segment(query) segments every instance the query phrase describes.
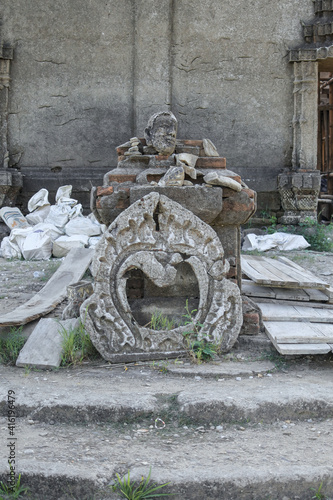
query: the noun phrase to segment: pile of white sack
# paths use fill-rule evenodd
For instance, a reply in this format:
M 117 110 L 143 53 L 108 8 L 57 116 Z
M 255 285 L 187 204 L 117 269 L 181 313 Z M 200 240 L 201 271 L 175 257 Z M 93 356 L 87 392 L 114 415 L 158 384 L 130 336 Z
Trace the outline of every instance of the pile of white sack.
M 59 188 L 56 194 L 55 205 L 50 205 L 48 200 L 49 192 L 44 188 L 37 192 L 29 201 L 28 206 L 29 214 L 25 217 L 17 207 L 3 207 L 0 211 L 0 216 L 11 230 L 10 235 L 2 240 L 0 250 L 0 256 L 7 258 L 23 258 L 27 260 L 47 260 L 51 257 L 64 257 L 73 248 L 94 246 L 100 239 L 107 226 L 99 224 L 92 213 L 86 218 L 82 213 L 82 205 L 76 200 L 71 198 L 72 186 L 68 185 Z

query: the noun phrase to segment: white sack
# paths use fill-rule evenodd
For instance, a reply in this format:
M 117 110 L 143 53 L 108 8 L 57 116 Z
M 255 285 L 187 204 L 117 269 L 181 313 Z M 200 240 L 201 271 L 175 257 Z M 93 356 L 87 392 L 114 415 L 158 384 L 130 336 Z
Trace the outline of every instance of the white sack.
M 38 208 L 31 213 L 26 216 L 27 221 L 32 225 L 36 225 L 36 224 L 44 222 L 44 221 L 49 214 L 50 210 L 50 205 L 46 205 Z
M 49 214 L 44 221 L 46 223 L 50 223 L 63 230 L 65 226 L 69 220 L 70 207 L 62 204 L 58 205 L 51 205 Z
M 70 209 L 69 214 L 69 219 L 73 219 L 77 217 L 82 217 L 82 205 L 80 204 L 76 204 L 75 206 Z
M 22 251 L 23 257 L 27 260 L 47 260 L 51 257 L 52 253 L 52 241 L 50 235 L 46 233 L 40 229 L 37 229 L 28 234 L 23 243 L 22 247 Z
M 48 235 L 49 235 L 52 241 L 56 240 L 58 238 L 63 235 L 63 231 L 52 224 L 48 223 L 40 223 L 36 225 L 35 225 L 33 229 L 34 231 L 39 230 L 41 230 Z
M 23 244 L 26 238 L 34 229 L 31 225 L 27 228 L 13 228 L 9 236 L 9 238 L 10 242 L 15 244 L 19 247 L 21 252 L 23 248 Z
M 53 249 L 52 254 L 53 252 L 54 257 L 63 257 L 67 255 L 69 251 L 73 248 L 84 247 L 88 245 L 88 236 L 82 235 L 76 235 L 72 236 L 62 236 L 57 239 L 53 244 Z
M 28 208 L 29 212 L 33 212 L 35 210 L 39 207 L 42 207 L 46 205 L 50 205 L 48 199 L 48 192 L 45 188 L 41 188 L 36 194 L 31 197 L 28 203 Z
M 55 198 L 56 203 L 58 203 L 58 200 L 63 197 L 70 198 L 72 191 L 72 185 L 66 185 L 58 188 Z
M 1 253 L 3 258 L 10 259 L 20 259 L 22 256 L 21 251 L 18 245 L 14 242 L 10 241 L 9 237 L 4 237 L 1 243 Z
M 16 228 L 25 228 L 29 227 L 29 223 L 28 222 L 19 209 L 15 207 L 4 207 L 0 209 L 0 216 L 8 227 L 11 229 Z
M 91 212 L 87 217 L 95 224 L 99 226 L 101 230 L 101 233 L 104 233 L 106 231 L 107 227 L 105 224 L 100 224 L 93 213 Z
M 242 251 L 252 251 L 256 250 L 261 251 L 266 251 L 272 249 L 285 250 L 283 251 L 299 250 L 308 248 L 310 245 L 303 236 L 290 234 L 288 233 L 276 232 L 276 233 L 269 235 L 258 236 L 254 234 L 250 234 L 246 235 L 242 247 Z
M 65 227 L 65 233 L 69 236 L 76 235 L 86 235 L 89 237 L 93 236 L 97 236 L 101 234 L 101 229 L 99 225 L 93 223 L 89 218 L 83 217 L 76 217 L 68 222 Z

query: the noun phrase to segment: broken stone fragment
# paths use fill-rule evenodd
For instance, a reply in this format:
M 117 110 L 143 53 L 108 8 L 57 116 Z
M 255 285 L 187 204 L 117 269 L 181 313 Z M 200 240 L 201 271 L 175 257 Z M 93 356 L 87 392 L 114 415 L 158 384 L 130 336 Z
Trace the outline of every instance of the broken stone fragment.
M 193 182 L 192 182 L 188 180 L 184 180 L 183 183 L 184 186 L 193 186 Z
M 203 139 L 203 146 L 205 154 L 205 156 L 212 157 L 219 157 L 219 154 L 215 146 L 210 139 Z
M 175 167 L 170 167 L 166 174 L 162 177 L 158 183 L 158 185 L 163 187 L 168 186 L 182 186 L 184 181 L 185 174 L 184 169 L 182 166 L 173 166 Z
M 198 157 L 194 155 L 186 153 L 182 153 L 177 155 L 176 156 L 176 165 L 182 167 L 187 175 L 189 175 L 191 178 L 196 179 L 197 177 L 197 173 L 195 167 L 196 162 Z
M 234 180 L 229 177 L 225 176 L 220 173 L 214 172 L 209 172 L 209 173 L 205 175 L 203 179 L 206 184 L 211 185 L 217 185 L 227 187 L 236 191 L 239 192 L 243 189 L 240 183 Z

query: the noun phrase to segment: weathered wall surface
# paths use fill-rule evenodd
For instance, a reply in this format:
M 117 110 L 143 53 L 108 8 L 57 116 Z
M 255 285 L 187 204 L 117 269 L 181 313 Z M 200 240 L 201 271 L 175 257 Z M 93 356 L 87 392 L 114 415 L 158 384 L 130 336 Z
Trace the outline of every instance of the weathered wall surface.
M 179 138 L 210 138 L 227 161 L 227 167 L 240 172 L 252 188 L 262 192 L 276 189 L 276 176 L 279 170 L 291 164 L 293 99 L 292 67 L 287 61 L 287 50 L 303 41 L 300 20 L 313 17 L 313 0 L 235 0 L 137 0 L 33 0 L 2 0 L 2 39 L 14 48 L 14 58 L 12 62 L 8 130 L 10 162 L 29 174 L 29 168 L 42 168 L 51 175 L 59 175 L 59 183 L 74 171 L 103 172 L 116 164 L 115 146 L 135 135 L 142 136 L 147 120 L 152 113 L 161 109 L 171 109 L 179 120 Z

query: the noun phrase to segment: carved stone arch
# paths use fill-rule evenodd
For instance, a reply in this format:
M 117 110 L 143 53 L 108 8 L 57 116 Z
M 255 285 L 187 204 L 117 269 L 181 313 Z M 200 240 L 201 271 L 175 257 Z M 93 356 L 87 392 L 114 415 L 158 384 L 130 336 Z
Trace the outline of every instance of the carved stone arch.
M 201 324 L 200 337 L 221 345 L 222 352 L 229 350 L 237 339 L 243 321 L 241 298 L 239 288 L 224 277 L 229 269 L 220 240 L 213 229 L 189 211 L 165 196 L 152 192 L 132 205 L 118 216 L 106 231 L 96 250 L 93 265 L 95 280 L 94 294 L 85 301 L 81 308 L 81 318 L 95 346 L 104 358 L 111 361 L 125 361 L 179 356 L 185 350 L 184 333 L 189 330 L 188 326 L 178 326 L 171 330 L 156 331 L 138 324 L 133 315 L 126 294 L 126 273 L 133 268 L 139 269 L 158 287 L 166 287 L 172 284 L 175 278 L 177 265 L 184 262 L 191 266 L 199 285 L 200 299 L 194 321 Z

